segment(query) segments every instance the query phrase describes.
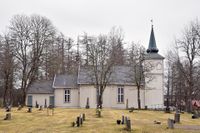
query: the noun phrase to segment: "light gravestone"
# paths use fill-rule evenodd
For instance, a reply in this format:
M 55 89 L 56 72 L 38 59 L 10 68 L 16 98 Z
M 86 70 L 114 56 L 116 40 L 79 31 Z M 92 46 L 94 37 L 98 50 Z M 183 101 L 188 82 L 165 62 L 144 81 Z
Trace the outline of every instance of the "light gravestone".
M 174 120 L 173 119 L 169 119 L 168 117 L 168 128 L 170 129 L 174 129 Z

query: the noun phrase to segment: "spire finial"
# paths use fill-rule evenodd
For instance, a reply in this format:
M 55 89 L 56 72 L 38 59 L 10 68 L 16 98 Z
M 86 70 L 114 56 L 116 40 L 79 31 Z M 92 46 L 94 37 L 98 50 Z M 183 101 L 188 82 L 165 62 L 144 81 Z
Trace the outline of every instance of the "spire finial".
M 153 28 L 153 19 L 151 19 L 151 24 Z

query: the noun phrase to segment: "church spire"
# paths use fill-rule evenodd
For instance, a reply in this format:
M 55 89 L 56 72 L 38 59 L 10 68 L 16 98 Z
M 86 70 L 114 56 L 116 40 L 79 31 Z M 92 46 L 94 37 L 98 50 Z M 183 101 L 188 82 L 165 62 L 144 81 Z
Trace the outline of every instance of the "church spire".
M 153 24 L 152 24 L 151 31 L 150 40 L 149 41 L 149 45 L 147 51 L 147 53 L 158 53 L 159 50 L 158 49 L 156 45 L 155 36 L 154 35 Z M 152 20 L 150 21 L 152 22 Z

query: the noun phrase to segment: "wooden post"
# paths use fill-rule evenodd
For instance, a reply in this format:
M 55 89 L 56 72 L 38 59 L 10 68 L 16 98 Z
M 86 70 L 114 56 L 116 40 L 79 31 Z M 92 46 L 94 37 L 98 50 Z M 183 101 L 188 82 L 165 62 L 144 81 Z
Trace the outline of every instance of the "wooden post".
M 175 123 L 180 123 L 180 113 L 175 113 L 174 118 Z
M 122 115 L 122 122 L 120 123 L 124 124 L 124 115 Z
M 85 113 L 83 113 L 83 121 L 85 121 Z
M 173 119 L 169 119 L 168 117 L 168 127 L 169 129 L 173 129 L 174 127 L 174 120 Z
M 3 119 L 6 120 L 11 120 L 11 113 L 7 113 L 5 118 Z

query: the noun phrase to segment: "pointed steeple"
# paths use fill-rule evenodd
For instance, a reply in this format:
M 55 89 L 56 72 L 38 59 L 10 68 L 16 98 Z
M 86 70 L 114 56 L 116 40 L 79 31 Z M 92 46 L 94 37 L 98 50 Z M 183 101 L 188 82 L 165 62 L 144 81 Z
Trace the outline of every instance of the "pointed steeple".
M 152 23 L 151 31 L 150 40 L 149 41 L 149 45 L 147 51 L 147 53 L 158 53 L 159 50 L 158 49 L 156 45 L 155 37 L 154 34 L 153 25 Z

